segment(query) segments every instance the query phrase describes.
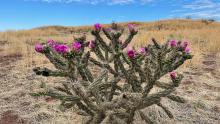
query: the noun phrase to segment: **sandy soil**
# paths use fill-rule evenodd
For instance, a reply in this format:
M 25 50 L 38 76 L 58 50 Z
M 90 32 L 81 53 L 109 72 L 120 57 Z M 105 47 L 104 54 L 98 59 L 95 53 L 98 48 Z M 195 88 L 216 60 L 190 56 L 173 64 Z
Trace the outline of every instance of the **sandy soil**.
M 21 56 L 2 56 L 0 55 L 0 114 L 0 124 L 68 124 L 80 124 L 83 122 L 84 118 L 74 113 L 75 109 L 69 110 L 61 111 L 59 107 L 59 102 L 49 98 L 39 98 L 37 99 L 30 96 L 29 93 L 42 89 L 41 86 L 45 84 L 55 85 L 59 83 L 62 79 L 45 78 L 43 77 L 37 76 L 33 73 L 31 68 L 21 66 L 23 59 Z M 165 105 L 170 108 L 171 112 L 174 113 L 175 119 L 171 120 L 167 118 L 164 114 L 159 114 L 163 111 L 159 110 L 155 111 L 156 106 L 152 106 L 149 110 L 145 110 L 147 115 L 151 112 L 157 113 L 160 117 L 151 116 L 151 118 L 156 120 L 160 123 L 170 123 L 193 124 L 191 123 L 200 124 L 220 124 L 220 57 L 212 54 L 213 55 L 204 55 L 203 66 L 202 68 L 187 68 L 179 70 L 185 75 L 185 77 L 181 85 L 176 92 L 182 96 L 187 100 L 187 104 L 182 104 L 173 102 L 163 98 L 163 103 L 167 103 Z M 138 121 L 136 123 L 142 123 L 144 122 Z

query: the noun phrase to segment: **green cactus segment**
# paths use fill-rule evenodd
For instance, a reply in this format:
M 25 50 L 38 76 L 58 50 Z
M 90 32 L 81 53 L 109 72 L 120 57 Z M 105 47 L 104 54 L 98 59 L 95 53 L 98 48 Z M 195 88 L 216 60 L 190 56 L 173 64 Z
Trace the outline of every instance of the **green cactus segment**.
M 36 67 L 38 68 L 34 68 L 33 71 L 38 75 L 46 76 L 47 78 L 47 76 L 60 77 L 66 77 L 67 76 L 64 72 L 60 71 L 53 71 L 47 68 L 42 68 Z
M 57 93 L 56 93 L 52 91 L 47 91 L 45 92 L 31 93 L 31 96 L 39 97 L 42 96 L 47 96 L 51 97 L 55 99 L 58 99 L 62 101 L 78 101 L 81 99 L 79 97 L 70 95 L 64 95 Z
M 142 112 L 142 109 L 145 109 L 150 106 L 156 105 L 162 108 L 169 118 L 174 118 L 171 112 L 162 102 L 161 99 L 163 97 L 179 103 L 183 103 L 187 102 L 183 98 L 176 95 L 172 95 L 172 92 L 180 85 L 183 75 L 173 72 L 187 60 L 193 57 L 190 53 L 188 48 L 182 45 L 182 42 L 168 41 L 163 44 L 160 43 L 154 39 L 152 39 L 152 43 L 141 48 L 142 51 L 138 51 L 133 48 L 132 50 L 125 52 L 132 40 L 138 32 L 133 25 L 129 25 L 129 33 L 123 43 L 121 36 L 125 30 L 114 23 L 113 23 L 111 28 L 101 28 L 101 24 L 96 24 L 94 30 L 90 32 L 94 36 L 94 40 L 86 42 L 86 36 L 79 37 L 75 38 L 71 47 L 65 44 L 59 43 L 52 41 L 48 44 L 37 44 L 36 51 L 44 54 L 47 59 L 55 66 L 56 70 L 51 70 L 47 68 L 34 68 L 33 70 L 37 75 L 59 77 L 66 77 L 65 81 L 61 82 L 59 86 L 54 87 L 53 90 L 46 90 L 45 92 L 33 93 L 30 95 L 35 96 L 47 96 L 61 101 L 61 105 L 65 108 L 77 107 L 79 109 L 78 113 L 85 116 L 90 116 L 90 120 L 86 123 L 91 124 L 111 123 L 118 124 L 128 124 L 135 123 L 134 118 L 135 114 L 139 114 L 142 120 L 143 120 L 147 123 L 157 123 Z M 161 82 L 159 79 L 170 72 L 171 82 Z M 160 92 L 151 93 L 153 88 L 159 88 Z M 105 41 L 106 38 L 109 42 Z
M 166 97 L 174 101 L 181 103 L 185 103 L 187 101 L 185 99 L 179 96 L 171 95 L 169 95 Z

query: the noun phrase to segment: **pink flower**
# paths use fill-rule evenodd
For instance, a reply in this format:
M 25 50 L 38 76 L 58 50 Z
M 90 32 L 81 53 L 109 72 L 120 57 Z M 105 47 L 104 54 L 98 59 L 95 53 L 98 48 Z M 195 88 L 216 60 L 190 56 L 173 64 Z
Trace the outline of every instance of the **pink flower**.
M 94 25 L 95 30 L 100 31 L 102 27 L 101 24 L 98 23 Z
M 128 28 L 130 32 L 136 31 L 135 30 L 134 25 L 132 24 L 128 24 Z
M 176 47 L 177 46 L 177 42 L 174 38 L 173 40 L 170 40 L 169 43 L 171 47 Z
M 75 41 L 74 43 L 73 41 L 72 47 L 75 51 L 79 52 L 81 48 L 81 43 L 77 41 Z
M 188 45 L 189 44 L 188 41 L 185 41 L 181 43 L 181 46 L 184 50 Z
M 36 43 L 35 46 L 35 51 L 41 53 L 43 52 L 43 47 L 40 43 Z
M 54 50 L 58 52 L 59 53 L 67 53 L 69 48 L 68 47 L 67 45 L 61 44 L 58 44 L 54 45 Z
M 188 47 L 186 47 L 185 50 L 186 53 L 190 53 L 190 48 Z
M 54 46 L 55 45 L 55 41 L 52 39 L 48 39 L 47 42 L 49 46 Z
M 139 53 L 144 54 L 145 52 L 145 48 L 143 47 L 139 49 Z
M 106 28 L 104 29 L 108 32 L 111 32 L 112 30 L 112 28 L 108 27 L 110 28 Z
M 171 71 L 173 72 L 170 72 L 170 76 L 172 80 L 175 80 L 177 76 L 176 72 L 175 71 Z
M 127 54 L 129 58 L 134 58 L 135 56 L 135 51 L 131 49 L 127 51 Z
M 89 41 L 89 44 L 88 46 L 91 50 L 95 45 L 95 41 Z
M 188 53 L 190 52 L 190 48 L 188 46 L 189 42 L 188 44 L 188 41 L 185 41 L 181 43 L 181 46 L 187 54 Z

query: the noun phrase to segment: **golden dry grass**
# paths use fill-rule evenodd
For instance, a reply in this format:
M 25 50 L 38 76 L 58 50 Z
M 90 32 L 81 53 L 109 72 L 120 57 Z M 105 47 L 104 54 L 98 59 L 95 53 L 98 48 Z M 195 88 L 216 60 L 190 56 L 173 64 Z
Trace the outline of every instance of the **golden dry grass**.
M 22 118 L 26 118 L 34 123 L 45 124 L 61 124 L 59 123 L 69 124 L 73 123 L 77 124 L 81 124 L 84 119 L 81 116 L 74 114 L 74 110 L 67 111 L 63 113 L 58 110 L 58 101 L 53 101 L 45 102 L 45 98 L 35 99 L 27 94 L 43 89 L 38 86 L 43 83 L 45 83 L 52 86 L 59 85 L 61 79 L 48 78 L 40 77 L 33 75 L 31 69 L 35 66 L 46 64 L 52 68 L 52 66 L 44 56 L 35 52 L 34 49 L 34 44 L 45 40 L 51 38 L 57 41 L 62 41 L 71 43 L 73 40 L 73 34 L 76 35 L 81 34 L 78 32 L 87 32 L 88 34 L 87 40 L 91 40 L 93 38 L 88 32 L 93 26 L 69 27 L 49 26 L 51 27 L 43 27 L 30 30 L 0 32 L 0 50 L 1 56 L 22 56 L 22 60 L 17 62 L 18 61 L 11 60 L 10 64 L 8 61 L 0 61 L 1 66 L 0 67 L 0 88 L 2 89 L 0 92 L 0 107 L 2 111 L 11 110 L 18 111 Z M 182 67 L 191 66 L 199 68 L 198 70 L 193 68 L 181 68 L 186 76 L 182 86 L 178 91 L 178 93 L 189 101 L 189 104 L 185 105 L 179 105 L 168 103 L 166 104 L 178 117 L 186 119 L 182 122 L 195 122 L 199 120 L 207 122 L 211 119 L 213 123 L 219 120 L 217 113 L 219 112 L 219 91 L 218 78 L 215 77 L 214 73 L 207 71 L 208 72 L 201 71 L 203 55 L 207 53 L 220 53 L 220 23 L 216 22 L 207 24 L 199 20 L 191 21 L 193 20 L 164 20 L 162 21 L 145 23 L 139 22 L 134 22 L 139 30 L 138 34 L 130 45 L 138 47 L 149 44 L 152 37 L 156 38 L 158 41 L 163 42 L 170 38 L 174 38 L 180 40 L 186 40 L 190 41 L 190 47 L 194 56 L 194 58 Z M 217 72 L 220 72 L 220 64 L 215 65 Z M 120 26 L 126 26 L 128 23 L 121 23 Z M 219 58 L 220 54 L 217 54 L 219 59 L 215 61 L 219 63 L 220 58 Z M 214 108 L 216 112 L 211 111 Z M 192 109 L 192 113 L 188 112 Z M 125 35 L 121 37 L 124 39 Z M 8 67 L 5 63 L 8 63 Z
M 216 53 L 220 51 L 220 23 L 216 22 L 211 22 L 208 24 L 200 20 L 164 20 L 162 21 L 145 23 L 143 22 L 133 22 L 137 27 L 139 31 L 138 35 L 136 36 L 131 44 L 138 47 L 148 44 L 151 38 L 156 38 L 157 40 L 162 42 L 168 40 L 169 38 L 173 38 L 181 40 L 186 40 L 190 41 L 190 45 L 192 52 L 195 56 L 190 65 L 197 66 L 201 65 L 200 60 L 203 54 L 207 52 L 212 52 Z M 45 58 L 38 55 L 35 55 L 33 47 L 36 42 L 40 42 L 49 38 L 59 41 L 68 42 L 72 42 L 73 38 L 73 35 L 77 35 L 81 32 L 88 32 L 88 39 L 92 40 L 92 38 L 88 31 L 93 27 L 91 26 L 70 27 L 54 26 L 49 26 L 47 27 L 42 27 L 30 30 L 14 31 L 0 32 L 0 41 L 7 41 L 7 43 L 2 49 L 4 55 L 9 55 L 13 54 L 18 55 L 22 55 L 25 60 L 23 64 L 30 67 L 30 66 L 38 64 L 42 64 L 46 62 Z M 120 26 L 124 27 L 129 23 L 120 23 Z M 109 24 L 106 24 L 105 27 L 109 26 Z M 123 35 L 122 39 L 125 37 Z

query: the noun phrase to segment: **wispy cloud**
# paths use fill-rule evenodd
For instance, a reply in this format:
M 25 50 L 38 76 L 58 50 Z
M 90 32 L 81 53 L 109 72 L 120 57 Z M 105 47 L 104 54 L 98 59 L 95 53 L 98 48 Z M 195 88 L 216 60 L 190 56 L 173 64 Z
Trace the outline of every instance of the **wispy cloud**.
M 136 1 L 134 0 L 112 0 L 107 2 L 109 3 L 107 4 L 113 4 L 111 5 L 118 4 L 127 4 L 134 3 Z
M 104 3 L 110 5 L 114 5 L 118 4 L 122 5 L 127 4 L 137 3 L 144 4 L 149 3 L 155 0 L 23 0 L 26 1 L 30 1 L 43 2 L 52 3 L 56 2 L 65 3 L 83 3 L 96 5 L 97 4 Z
M 214 0 L 195 0 L 190 2 L 186 1 L 185 2 L 182 6 L 182 7 L 177 10 L 173 10 L 172 12 L 178 14 L 178 12 L 182 14 L 182 16 L 190 16 L 194 18 L 211 18 L 218 19 L 219 21 L 220 17 L 220 1 Z
M 78 3 L 96 5 L 102 4 L 111 5 L 126 5 L 133 4 L 146 5 L 150 5 L 156 7 L 160 4 L 162 3 L 162 5 L 166 5 L 167 8 L 171 8 L 170 12 L 172 13 L 167 17 L 186 17 L 190 16 L 193 18 L 213 18 L 219 20 L 220 20 L 220 0 L 175 0 L 168 0 L 170 1 L 164 0 L 23 0 L 26 1 L 33 1 L 51 3 L 67 3 L 65 4 L 72 3 Z
M 27 1 L 39 2 L 43 2 L 52 3 L 57 2 L 62 3 L 66 3 L 79 2 L 87 2 L 91 0 L 23 0 L 25 1 L 29 2 Z M 100 0 L 93 0 L 94 2 L 97 1 L 102 1 Z M 92 4 L 92 1 L 91 2 Z
M 212 9 L 218 7 L 220 7 L 219 5 L 220 5 L 219 3 L 214 2 L 211 0 L 197 0 L 189 4 L 184 5 L 183 8 L 188 9 L 195 10 L 208 9 Z

